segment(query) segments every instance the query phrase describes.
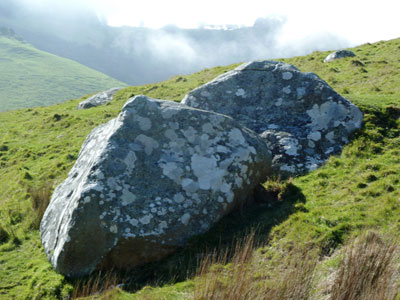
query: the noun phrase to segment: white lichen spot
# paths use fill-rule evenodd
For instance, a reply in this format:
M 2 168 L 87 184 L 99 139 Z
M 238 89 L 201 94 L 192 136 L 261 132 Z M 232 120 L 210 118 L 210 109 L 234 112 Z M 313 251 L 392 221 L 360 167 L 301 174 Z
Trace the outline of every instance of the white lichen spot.
M 152 126 L 151 120 L 149 118 L 145 117 L 143 117 L 137 116 L 136 119 L 138 121 L 140 129 L 144 131 L 145 131 L 149 130 Z
M 83 204 L 84 203 L 87 204 L 85 203 L 90 203 L 91 199 L 89 196 L 87 196 L 85 197 L 84 198 Z
M 289 173 L 294 173 L 295 171 L 295 167 L 293 165 L 291 166 L 287 164 L 284 164 L 280 166 L 280 170 L 282 171 L 291 172 Z
M 149 215 L 144 216 L 138 220 L 141 222 L 139 223 L 143 223 L 141 224 L 145 225 L 149 224 L 151 220 L 153 217 L 150 213 Z
M 183 134 L 188 141 L 188 142 L 192 143 L 194 142 L 197 135 L 197 133 L 195 129 L 191 126 L 189 126 L 188 129 L 184 130 L 183 129 Z
M 269 126 L 268 124 L 268 129 L 277 129 L 280 127 L 278 125 L 274 124 L 270 124 Z
M 334 152 L 334 148 L 333 147 L 329 147 L 325 152 L 326 156 L 327 155 Z
M 117 225 L 113 224 L 115 225 L 111 225 L 109 230 L 111 230 L 109 231 L 116 234 L 118 232 L 118 228 Z
M 124 206 L 128 205 L 132 203 L 136 200 L 136 196 L 129 191 L 130 190 L 124 189 L 122 193 L 121 199 L 122 201 L 122 205 Z
M 245 141 L 244 137 L 243 137 L 242 133 L 239 129 L 235 128 L 231 130 L 228 135 L 229 135 L 230 141 L 231 142 L 235 145 L 239 145 L 244 143 Z
M 218 145 L 216 149 L 216 152 L 223 153 L 228 153 L 229 151 L 230 150 L 226 147 L 221 145 Z
M 303 98 L 303 97 L 306 93 L 306 89 L 303 87 L 299 87 L 301 88 L 296 88 L 297 98 L 298 100 L 302 98 Z
M 235 185 L 240 188 L 241 186 L 242 188 L 243 180 L 243 179 L 237 176 L 235 178 Z
M 313 131 L 315 132 L 310 132 L 307 136 L 307 137 L 309 140 L 318 141 L 321 139 L 321 133 L 318 131 Z
M 227 94 L 231 94 L 233 92 L 229 90 L 226 91 Z
M 186 213 L 181 217 L 181 221 L 184 225 L 188 225 L 189 221 L 191 217 L 190 214 Z
M 168 119 L 172 117 L 173 116 L 178 113 L 178 110 L 173 108 L 168 107 L 168 108 L 163 109 L 161 113 L 161 114 L 164 119 Z M 198 100 L 194 97 L 192 96 L 190 97 L 189 98 L 189 99 L 192 98 L 191 100 Z
M 314 148 L 315 147 L 315 143 L 311 140 L 308 140 L 308 145 L 310 148 Z
M 151 155 L 154 149 L 158 148 L 159 146 L 158 142 L 156 141 L 152 138 L 142 134 L 140 134 L 140 135 L 136 137 L 135 142 L 137 142 L 143 145 L 144 146 L 144 150 L 147 155 Z
M 184 178 L 181 183 L 182 185 L 183 190 L 187 193 L 192 193 L 196 192 L 199 188 L 198 183 L 193 181 L 192 179 L 188 178 Z
M 311 124 L 307 125 L 312 127 L 314 131 L 315 130 L 327 129 L 330 122 L 335 118 L 334 124 L 335 126 L 335 121 L 344 120 L 348 115 L 348 111 L 344 105 L 333 102 L 326 102 L 321 105 L 316 104 L 315 103 L 311 110 L 307 110 L 307 113 L 311 119 Z
M 226 183 L 225 181 L 221 184 L 220 191 L 223 193 L 227 193 L 231 191 L 231 183 Z
M 174 130 L 170 129 L 167 129 L 164 134 L 165 137 L 173 141 L 174 139 L 175 141 L 178 137 Z
M 334 137 L 335 135 L 333 131 L 330 132 L 325 135 L 327 136 L 325 136 L 328 141 L 333 144 L 335 143 Z
M 318 164 L 314 164 L 316 163 L 307 165 L 307 169 L 310 171 L 312 171 L 318 168 Z
M 344 125 L 343 122 L 337 121 L 338 120 L 334 121 L 334 127 L 338 127 L 340 125 Z
M 244 89 L 240 88 L 236 91 L 235 95 L 236 93 L 236 96 L 241 97 L 245 97 L 246 93 Z
M 208 123 L 204 124 L 202 126 L 203 133 L 204 132 L 209 134 L 214 132 L 213 128 L 212 124 Z
M 191 157 L 191 166 L 194 174 L 198 179 L 199 188 L 205 190 L 212 189 L 210 188 L 215 187 L 220 184 L 225 173 L 224 169 L 219 169 L 217 166 L 217 162 L 216 158 L 212 156 L 210 157 L 206 157 L 196 154 Z
M 232 202 L 234 198 L 234 194 L 231 190 L 230 192 L 226 194 L 226 199 L 227 203 L 232 203 Z M 248 182 L 249 184 L 249 181 Z
M 183 173 L 183 170 L 180 168 L 178 166 L 175 162 L 167 162 L 169 163 L 161 164 L 161 166 L 163 174 L 175 182 L 179 182 L 181 177 Z
M 284 87 L 282 90 L 282 92 L 286 94 L 290 94 L 291 93 L 291 89 L 290 86 L 286 86 L 288 87 Z
M 184 199 L 185 200 L 184 196 L 180 193 L 179 193 L 175 195 L 174 196 L 174 201 L 179 204 L 182 203 L 183 203 Z
M 298 155 L 297 150 L 298 152 L 298 143 L 297 139 L 285 137 L 286 138 L 282 138 L 279 142 L 283 147 L 287 155 L 296 156 Z
M 278 98 L 278 99 L 275 103 L 274 105 L 278 107 L 282 105 L 283 101 L 283 99 L 282 98 Z
M 282 78 L 285 80 L 289 80 L 292 79 L 293 75 L 291 72 L 283 72 L 282 74 Z
M 160 230 L 162 230 L 169 227 L 168 226 L 168 225 L 166 221 L 161 221 L 158 226 Z
M 127 155 L 124 160 L 124 164 L 125 163 L 127 167 L 130 172 L 132 171 L 135 165 L 137 158 L 134 152 L 133 151 L 129 151 Z
M 96 174 L 98 179 L 101 180 L 105 179 L 104 178 L 104 176 L 103 171 L 102 173 L 99 169 Z
M 202 94 L 200 95 L 207 98 L 211 96 L 211 93 L 205 90 L 202 90 L 200 94 Z

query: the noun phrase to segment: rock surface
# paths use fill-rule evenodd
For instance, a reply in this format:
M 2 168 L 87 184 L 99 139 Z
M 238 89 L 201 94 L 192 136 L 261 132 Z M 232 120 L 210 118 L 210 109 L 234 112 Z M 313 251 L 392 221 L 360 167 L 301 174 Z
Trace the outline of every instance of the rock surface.
M 118 117 L 94 129 L 83 144 L 78 158 L 65 181 L 57 187 L 42 220 L 40 228 L 42 242 L 48 258 L 58 272 L 71 277 L 87 275 L 97 268 L 107 267 L 128 268 L 164 257 L 186 242 L 192 236 L 205 232 L 223 216 L 245 201 L 256 185 L 263 181 L 270 172 L 271 156 L 263 139 L 231 118 L 223 115 L 196 109 L 177 103 L 152 99 L 142 96 L 137 96 L 126 103 Z
M 352 57 L 356 56 L 352 51 L 346 50 L 338 50 L 328 55 L 324 60 L 324 62 L 329 62 L 338 59 L 348 57 Z
M 79 103 L 78 108 L 79 109 L 87 109 L 93 107 L 99 106 L 111 101 L 113 98 L 116 92 L 122 89 L 123 88 L 111 88 L 111 89 L 104 91 L 94 95 L 87 99 Z
M 230 116 L 265 139 L 272 152 L 274 173 L 283 177 L 305 173 L 318 167 L 332 154 L 340 152 L 344 144 L 348 142 L 349 135 L 357 128 L 361 126 L 363 116 L 359 109 L 337 93 L 315 74 L 301 72 L 293 66 L 285 63 L 270 61 L 256 61 L 243 64 L 237 68 L 218 77 L 212 81 L 192 91 L 181 102 L 189 106 L 219 113 Z

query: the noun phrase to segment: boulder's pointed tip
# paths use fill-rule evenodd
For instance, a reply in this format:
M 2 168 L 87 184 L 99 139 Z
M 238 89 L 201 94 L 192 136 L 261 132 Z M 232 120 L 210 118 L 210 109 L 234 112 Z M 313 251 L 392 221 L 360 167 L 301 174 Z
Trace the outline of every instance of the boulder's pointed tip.
M 137 95 L 128 99 L 126 103 L 124 105 L 122 109 L 122 111 L 142 105 L 146 105 L 150 100 L 155 100 L 144 95 Z

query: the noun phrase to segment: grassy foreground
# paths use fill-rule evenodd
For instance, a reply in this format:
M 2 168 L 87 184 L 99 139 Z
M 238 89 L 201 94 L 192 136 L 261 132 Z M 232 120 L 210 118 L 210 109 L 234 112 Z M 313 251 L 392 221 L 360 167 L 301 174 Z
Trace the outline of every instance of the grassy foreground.
M 84 296 L 105 289 L 97 298 L 134 299 L 381 299 L 396 299 L 398 287 L 398 252 L 400 221 L 400 122 L 400 39 L 390 41 L 364 45 L 351 49 L 358 56 L 327 63 L 322 62 L 328 52 L 316 52 L 307 56 L 283 59 L 302 70 L 315 72 L 335 89 L 362 109 L 365 119 L 364 127 L 356 133 L 340 155 L 333 157 L 321 168 L 304 176 L 283 182 L 277 179 L 271 179 L 265 183 L 259 202 L 223 219 L 207 234 L 194 238 L 188 246 L 162 262 L 150 264 L 128 273 L 95 274 L 90 278 L 79 281 L 70 281 L 53 271 L 42 249 L 37 228 L 44 208 L 53 188 L 63 180 L 74 163 L 81 145 L 90 130 L 116 116 L 127 99 L 133 95 L 142 94 L 157 98 L 179 101 L 187 92 L 235 66 L 220 67 L 185 76 L 176 76 L 167 81 L 150 85 L 127 88 L 118 92 L 114 101 L 105 106 L 79 111 L 75 108 L 83 98 L 47 107 L 25 109 L 0 113 L 0 299 L 55 299 Z
M 21 108 L 50 105 L 79 97 L 86 94 L 100 91 L 114 87 L 124 87 L 126 84 L 71 60 L 59 57 L 55 55 L 36 49 L 32 45 L 10 36 L 2 35 L 0 31 L 0 111 L 4 111 Z

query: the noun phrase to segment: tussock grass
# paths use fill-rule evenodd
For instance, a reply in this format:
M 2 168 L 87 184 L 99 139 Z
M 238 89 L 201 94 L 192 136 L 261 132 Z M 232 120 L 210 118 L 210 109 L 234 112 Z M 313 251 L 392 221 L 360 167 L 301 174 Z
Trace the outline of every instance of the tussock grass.
M 117 290 L 118 286 L 122 285 L 118 276 L 115 272 L 110 271 L 104 273 L 100 272 L 88 278 L 83 279 L 79 280 L 75 283 L 75 288 L 71 296 L 71 299 L 78 299 L 87 298 L 92 299 L 97 296 L 102 299 L 107 300 L 112 300 L 117 298 L 118 294 Z
M 353 241 L 345 251 L 344 256 L 337 271 L 331 290 L 330 300 L 392 300 L 396 299 L 398 294 L 399 266 L 398 262 L 399 256 L 399 249 L 398 242 L 393 240 L 386 240 L 380 235 L 375 232 L 371 231 L 366 234 Z
M 7 230 L 0 224 L 0 244 L 7 242 L 10 236 Z
M 34 211 L 34 217 L 32 222 L 32 226 L 34 229 L 38 229 L 42 218 L 48 205 L 49 205 L 51 199 L 53 188 L 52 182 L 45 182 L 44 184 L 38 187 L 32 187 L 28 188 L 28 193 L 31 198 L 32 207 Z
M 316 252 L 311 249 L 296 249 L 291 251 L 278 265 L 274 266 L 274 271 L 270 272 L 263 272 L 263 266 L 267 271 L 271 268 L 266 261 L 262 262 L 254 253 L 254 232 L 247 236 L 241 241 L 235 244 L 232 261 L 227 265 L 228 250 L 218 254 L 214 251 L 203 258 L 200 264 L 197 277 L 194 288 L 194 300 L 278 300 L 293 299 L 304 300 L 309 299 L 312 288 L 314 276 L 314 272 L 318 259 Z

